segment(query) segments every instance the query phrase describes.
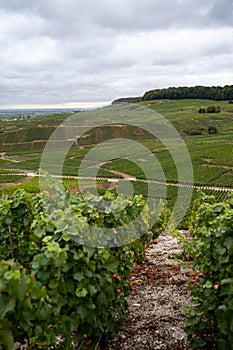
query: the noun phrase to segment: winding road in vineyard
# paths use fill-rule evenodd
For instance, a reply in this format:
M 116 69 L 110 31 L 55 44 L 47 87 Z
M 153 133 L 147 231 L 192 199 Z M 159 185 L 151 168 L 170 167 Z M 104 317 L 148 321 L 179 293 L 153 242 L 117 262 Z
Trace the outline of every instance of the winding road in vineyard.
M 107 170 L 113 174 L 122 176 L 122 178 L 115 178 L 99 177 L 89 176 L 85 177 L 72 175 L 60 175 L 50 174 L 50 176 L 57 178 L 62 178 L 82 180 L 105 180 L 109 182 L 111 184 L 116 184 L 120 181 L 124 180 L 125 181 L 135 181 L 145 183 L 152 183 L 162 185 L 167 185 L 176 187 L 180 187 L 198 189 L 207 189 L 219 191 L 233 192 L 233 188 L 229 187 L 225 187 L 205 185 L 199 185 L 182 183 L 168 182 L 156 180 L 148 179 L 139 179 L 129 174 L 118 171 L 112 170 Z M 25 176 L 25 175 L 29 178 L 35 177 L 38 176 L 44 177 L 47 175 L 40 174 L 37 172 L 33 171 L 24 170 L 21 172 L 16 174 L 20 176 Z M 11 173 L 7 174 L 1 174 L 1 176 L 9 176 L 13 174 Z M 16 185 L 20 182 L 16 181 L 15 183 Z M 14 182 L 11 183 L 14 184 Z

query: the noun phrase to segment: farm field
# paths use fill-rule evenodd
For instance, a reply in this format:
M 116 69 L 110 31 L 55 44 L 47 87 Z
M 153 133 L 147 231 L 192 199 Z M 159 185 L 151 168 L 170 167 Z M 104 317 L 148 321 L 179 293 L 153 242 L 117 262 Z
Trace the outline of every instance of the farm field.
M 217 101 L 221 113 L 199 113 L 200 106 L 216 105 L 216 101 L 202 100 L 156 100 L 139 102 L 136 106 L 142 106 L 159 113 L 169 121 L 176 129 L 184 141 L 191 159 L 194 175 L 194 184 L 199 185 L 226 187 L 233 188 L 233 105 L 225 101 Z M 19 171 L 36 171 L 40 168 L 41 156 L 47 141 L 53 132 L 69 114 L 37 117 L 28 120 L 10 121 L 0 121 L 0 172 Z M 147 177 L 142 169 L 146 165 L 149 174 L 151 165 L 151 158 L 147 155 L 138 155 L 137 164 L 131 161 L 131 154 L 135 158 L 133 147 L 129 147 L 127 157 L 119 158 L 117 147 L 114 151 L 111 143 L 103 146 L 99 152 L 95 153 L 95 159 L 90 159 L 90 168 L 85 161 L 86 172 L 91 176 L 96 174 L 100 177 L 112 178 L 121 177 L 117 172 L 142 179 Z M 118 130 L 113 133 L 111 127 L 99 127 L 97 131 L 87 135 L 75 145 L 70 148 L 66 155 L 62 170 L 64 175 L 76 176 L 81 163 L 85 155 L 92 149 L 94 144 L 119 136 Z M 162 178 L 158 176 L 157 180 L 165 180 L 175 184 L 178 180 L 178 176 L 174 161 L 170 153 L 162 143 L 144 135 L 140 140 L 141 144 L 149 149 L 161 166 L 163 171 Z M 89 115 L 95 115 L 97 123 L 101 124 L 100 111 L 78 113 L 77 117 L 81 120 L 83 127 L 88 126 Z M 108 153 L 111 148 L 112 159 L 106 163 L 102 161 L 103 153 Z M 213 127 L 218 131 L 212 134 L 208 132 L 208 127 Z M 14 180 L 13 175 L 8 177 L 7 181 Z M 54 170 L 56 167 L 56 161 L 54 157 Z M 1 176 L 1 182 L 5 181 Z M 127 132 L 131 132 L 130 127 Z

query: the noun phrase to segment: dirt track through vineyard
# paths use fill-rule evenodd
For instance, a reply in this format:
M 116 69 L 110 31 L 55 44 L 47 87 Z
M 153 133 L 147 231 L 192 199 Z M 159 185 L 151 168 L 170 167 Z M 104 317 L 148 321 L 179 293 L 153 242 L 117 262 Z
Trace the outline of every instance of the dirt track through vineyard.
M 147 248 L 144 262 L 140 265 L 134 265 L 130 278 L 131 290 L 129 297 L 127 298 L 129 306 L 126 319 L 115 339 L 109 343 L 107 350 L 166 350 L 192 350 L 191 346 L 187 341 L 187 337 L 184 330 L 185 324 L 185 316 L 183 306 L 191 304 L 191 298 L 187 287 L 189 282 L 193 283 L 198 281 L 200 275 L 187 268 L 183 269 L 172 255 L 181 253 L 182 249 L 176 238 L 172 237 L 169 233 L 165 232 Z M 188 235 L 186 231 L 182 234 Z

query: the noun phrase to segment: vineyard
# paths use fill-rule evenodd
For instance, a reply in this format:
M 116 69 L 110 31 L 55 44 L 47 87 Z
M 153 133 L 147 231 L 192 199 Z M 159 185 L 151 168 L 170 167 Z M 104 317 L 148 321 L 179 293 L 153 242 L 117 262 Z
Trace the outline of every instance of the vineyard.
M 23 178 L 24 178 L 26 177 L 22 175 L 18 175 L 16 174 L 13 175 L 9 174 L 11 175 L 6 174 L 8 175 L 4 174 L 0 174 L 0 183 L 5 183 L 14 182 L 19 180 Z
M 176 226 L 176 218 L 171 214 L 180 190 L 191 192 L 189 205 L 183 215 L 184 200 L 179 200 L 176 206 L 183 216 L 178 225 L 178 229 L 188 229 L 192 238 L 184 241 L 183 262 L 195 271 L 198 276 L 198 283 L 190 287 L 194 305 L 186 309 L 186 331 L 193 349 L 207 349 L 232 350 L 233 338 L 233 274 L 233 208 L 232 191 L 233 187 L 232 124 L 233 109 L 227 101 L 218 101 L 220 112 L 215 115 L 198 112 L 201 104 L 208 106 L 212 101 L 204 100 L 154 101 L 138 101 L 138 105 L 160 112 L 178 131 L 189 153 L 194 182 L 179 182 L 178 173 L 172 154 L 160 141 L 137 131 L 134 135 L 130 125 L 126 128 L 99 127 L 88 133 L 68 150 L 62 166 L 62 182 L 55 181 L 58 157 L 50 157 L 49 165 L 55 169 L 50 180 L 38 173 L 45 144 L 52 133 L 67 115 L 38 117 L 19 121 L 17 127 L 10 121 L 0 122 L 0 258 L 0 350 L 12 350 L 15 343 L 27 344 L 27 349 L 103 349 L 111 338 L 115 336 L 127 310 L 126 298 L 130 291 L 129 276 L 133 264 L 140 264 L 144 257 L 147 245 L 159 235 L 171 222 Z M 130 132 L 150 153 L 136 153 L 134 146 L 128 148 L 125 157 L 120 158 L 118 148 L 107 143 L 94 154 L 93 161 L 87 160 L 86 167 L 89 177 L 84 181 L 77 177 L 77 170 L 85 157 L 95 144 L 112 137 L 119 138 L 121 129 L 126 136 Z M 123 189 L 131 186 L 132 192 L 129 200 L 117 193 L 118 179 Z M 88 123 L 88 115 L 101 119 L 96 110 L 79 114 L 84 126 Z M 155 179 L 153 176 L 154 161 L 162 168 Z M 111 151 L 112 159 L 107 162 L 103 161 L 103 155 Z M 210 126 L 216 129 L 216 133 L 208 133 Z M 161 209 L 159 217 L 155 217 L 156 208 Z M 97 174 L 98 180 L 93 180 L 92 174 Z M 180 148 L 175 143 L 172 149 Z M 130 160 L 131 155 L 136 162 Z
M 203 193 L 208 196 L 214 196 L 217 203 L 218 202 L 223 202 L 228 198 L 230 191 L 224 190 L 217 190 L 209 189 L 205 189 L 203 190 L 202 191 Z M 200 191 L 194 191 L 197 192 L 195 193 L 200 192 Z
M 129 292 L 129 285 L 128 278 L 133 262 L 140 262 L 143 258 L 145 246 L 149 243 L 152 237 L 151 231 L 147 232 L 148 219 L 145 215 L 139 219 L 145 203 L 141 196 L 135 196 L 133 200 L 127 203 L 121 198 L 116 199 L 108 193 L 102 199 L 112 209 L 106 213 L 94 208 L 101 205 L 100 199 L 90 195 L 87 201 L 81 195 L 72 196 L 67 190 L 61 195 L 57 187 L 57 194 L 45 194 L 32 195 L 20 189 L 11 195 L 3 194 L 0 200 L 0 254 L 1 258 L 0 281 L 0 348 L 12 350 L 15 342 L 22 342 L 26 340 L 29 345 L 28 349 L 49 349 L 56 344 L 57 348 L 65 349 L 72 349 L 74 343 L 83 348 L 94 349 L 100 341 L 102 344 L 115 334 L 118 325 L 123 320 L 126 308 L 126 302 L 125 298 Z M 128 238 L 128 245 L 118 246 L 121 238 L 117 236 L 117 227 L 126 225 L 136 218 L 135 224 L 125 233 Z M 89 226 L 97 225 L 95 236 L 90 238 L 97 248 L 77 243 L 82 241 L 84 235 L 88 237 Z M 114 237 L 104 238 L 106 248 L 101 247 L 104 241 L 101 237 L 102 227 L 110 227 L 116 232 Z M 154 230 L 154 238 L 157 237 L 162 228 L 162 224 Z M 119 209 L 123 203 L 125 208 L 120 211 L 111 211 L 118 205 Z M 53 185 L 54 192 L 57 185 Z
M 201 115 L 198 111 L 201 105 L 210 104 L 214 101 L 202 100 L 154 100 L 138 102 L 137 106 L 142 106 L 147 110 L 158 112 L 171 124 L 175 127 L 184 141 L 191 158 L 194 175 L 194 181 L 195 185 L 233 186 L 232 127 L 232 106 L 226 101 L 218 101 L 221 111 L 216 115 L 205 113 Z M 16 127 L 14 121 L 0 121 L 0 152 L 6 153 L 6 160 L 0 158 L 0 169 L 23 170 L 30 170 L 37 171 L 40 167 L 41 156 L 47 141 L 53 132 L 68 115 L 52 116 L 37 117 L 22 121 L 18 121 Z M 141 134 L 130 125 L 126 128 L 99 126 L 88 133 L 68 150 L 63 166 L 63 175 L 75 175 L 83 159 L 95 144 L 112 138 L 127 137 L 132 137 L 137 140 L 150 151 L 161 166 L 168 182 L 178 182 L 178 176 L 174 162 L 169 151 L 159 140 L 151 138 L 147 133 Z M 134 149 L 130 150 L 126 157 L 120 158 L 116 147 L 113 159 L 105 164 L 101 164 L 103 152 L 96 154 L 95 165 L 99 170 L 99 175 L 107 178 L 116 177 L 110 170 L 119 171 L 140 178 L 146 178 L 139 166 L 146 164 L 149 172 L 153 170 L 151 166 L 151 157 L 138 155 L 136 164 L 130 161 L 131 155 L 135 158 Z M 89 120 L 101 120 L 101 109 L 77 114 L 81 124 L 85 127 Z M 130 122 L 135 107 L 133 104 L 126 115 Z M 104 144 L 104 150 L 106 154 L 113 151 L 112 145 Z M 209 134 L 207 129 L 211 126 L 217 129 L 217 133 Z M 108 107 L 110 115 L 118 112 Z M 147 121 L 143 115 L 140 121 L 142 125 Z M 201 135 L 190 135 L 197 130 Z M 188 135 L 185 131 L 191 131 Z M 92 172 L 93 168 L 88 170 Z
M 150 231 L 150 220 L 149 212 L 145 211 L 145 202 L 141 195 L 135 195 L 132 201 L 127 201 L 108 192 L 102 197 L 96 197 L 90 194 L 85 198 L 80 195 L 71 195 L 68 190 L 61 191 L 59 186 L 51 179 L 52 193 L 30 194 L 21 189 L 9 194 L 2 194 L 0 200 L 0 254 L 1 258 L 0 281 L 0 349 L 11 350 L 16 342 L 26 342 L 29 349 L 51 349 L 55 346 L 62 349 L 91 349 L 102 348 L 116 333 L 124 318 L 127 304 L 125 299 L 129 292 L 129 274 L 134 262 L 140 263 L 143 258 L 146 246 L 165 229 L 171 212 L 168 208 L 164 207 Z M 232 215 L 233 211 L 232 196 L 225 198 L 225 202 L 217 203 L 214 196 L 196 196 L 189 220 L 189 227 L 193 240 L 184 242 L 184 255 L 192 258 L 190 266 L 204 273 L 199 285 L 192 286 L 193 306 L 186 310 L 187 318 L 186 326 L 192 345 L 196 348 L 212 349 L 217 343 L 219 349 L 231 349 L 233 331 L 231 321 L 233 316 L 232 299 L 232 276 L 233 260 Z M 128 225 L 132 220 L 135 224 L 123 232 L 128 238 L 128 245 L 119 245 L 123 237 L 117 235 L 119 225 Z M 115 232 L 112 237 L 104 237 L 100 234 L 106 226 Z M 79 243 L 90 238 L 89 244 L 85 245 Z M 224 192 L 218 192 L 220 200 Z M 124 204 L 120 212 L 116 209 Z M 94 225 L 96 230 L 90 229 Z

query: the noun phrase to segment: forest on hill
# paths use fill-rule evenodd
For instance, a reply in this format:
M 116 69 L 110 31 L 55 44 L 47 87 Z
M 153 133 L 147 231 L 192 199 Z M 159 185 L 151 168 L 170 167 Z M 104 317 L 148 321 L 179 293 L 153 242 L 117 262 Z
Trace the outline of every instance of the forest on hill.
M 200 85 L 192 87 L 172 87 L 159 89 L 155 89 L 148 91 L 141 97 L 136 97 L 120 98 L 112 102 L 115 103 L 124 103 L 122 102 L 134 103 L 142 101 L 165 99 L 177 100 L 182 99 L 206 99 L 218 101 L 223 100 L 233 100 L 233 85 L 227 85 L 223 87 L 219 86 L 198 86 Z

